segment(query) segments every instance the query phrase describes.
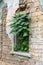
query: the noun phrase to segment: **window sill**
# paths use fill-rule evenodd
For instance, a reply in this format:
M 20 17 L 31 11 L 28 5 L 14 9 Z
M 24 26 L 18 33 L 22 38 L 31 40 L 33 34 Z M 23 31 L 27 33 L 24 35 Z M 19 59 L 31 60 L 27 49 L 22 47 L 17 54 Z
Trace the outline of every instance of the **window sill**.
M 31 53 L 21 52 L 11 51 L 10 54 L 15 55 L 26 57 L 31 58 L 32 56 L 32 54 Z

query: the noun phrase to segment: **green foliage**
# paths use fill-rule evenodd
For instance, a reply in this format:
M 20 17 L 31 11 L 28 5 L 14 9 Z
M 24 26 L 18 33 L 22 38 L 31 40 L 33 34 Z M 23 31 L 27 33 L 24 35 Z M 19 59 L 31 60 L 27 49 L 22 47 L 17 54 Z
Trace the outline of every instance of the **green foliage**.
M 12 48 L 16 51 L 20 50 L 20 47 L 17 45 Z
M 12 29 L 10 33 L 15 34 L 13 35 L 18 35 L 19 43 L 20 41 L 20 46 L 18 45 L 17 47 L 17 44 L 14 48 L 15 51 L 22 50 L 20 51 L 28 52 L 29 50 L 29 34 L 30 30 L 29 25 L 31 20 L 31 16 L 28 15 L 30 14 L 19 14 L 19 13 L 15 15 L 12 19 L 12 24 L 10 25 Z

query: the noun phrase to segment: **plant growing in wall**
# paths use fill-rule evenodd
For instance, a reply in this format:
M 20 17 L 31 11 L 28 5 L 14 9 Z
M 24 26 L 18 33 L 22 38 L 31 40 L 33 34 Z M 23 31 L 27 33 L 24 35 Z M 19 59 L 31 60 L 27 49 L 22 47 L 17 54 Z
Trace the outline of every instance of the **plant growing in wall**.
M 16 45 L 15 47 L 14 45 L 14 50 L 17 51 L 29 52 L 29 33 L 30 31 L 29 24 L 31 20 L 31 16 L 28 15 L 30 14 L 21 14 L 19 13 L 15 15 L 12 19 L 12 24 L 10 24 L 11 28 L 12 28 L 11 33 L 15 35 L 17 35 L 18 41 Z M 19 44 L 18 45 L 18 43 L 19 43 Z

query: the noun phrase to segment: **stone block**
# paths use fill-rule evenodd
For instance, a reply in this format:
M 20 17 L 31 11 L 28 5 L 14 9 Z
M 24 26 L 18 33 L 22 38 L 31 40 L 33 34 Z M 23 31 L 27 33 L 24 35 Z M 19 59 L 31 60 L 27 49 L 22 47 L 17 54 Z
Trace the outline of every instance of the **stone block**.
M 27 4 L 28 3 L 32 2 L 32 0 L 27 0 Z
M 40 60 L 40 57 L 38 56 L 34 56 L 33 54 L 33 60 L 38 61 Z
M 37 17 L 40 19 L 38 20 L 43 21 L 43 15 L 41 15 Z
M 37 0 L 34 4 L 35 7 L 40 6 L 39 0 L 38 2 Z

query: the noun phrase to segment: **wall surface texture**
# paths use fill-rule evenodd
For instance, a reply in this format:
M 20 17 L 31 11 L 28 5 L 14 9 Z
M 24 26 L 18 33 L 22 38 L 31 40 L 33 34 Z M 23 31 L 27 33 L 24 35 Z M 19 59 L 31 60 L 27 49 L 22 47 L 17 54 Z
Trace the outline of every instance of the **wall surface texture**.
M 41 11 L 40 1 L 39 0 L 27 0 L 28 1 L 28 7 L 30 8 L 28 10 L 29 10 L 30 14 L 32 16 L 32 21 L 30 22 L 31 34 L 30 34 L 30 52 L 32 54 L 32 58 L 30 59 L 25 57 L 20 57 L 15 55 L 10 55 L 10 52 L 12 50 L 12 43 L 13 43 L 13 39 L 11 43 L 11 38 L 13 36 L 9 35 L 9 32 L 8 32 L 10 28 L 7 26 L 11 20 L 10 19 L 11 19 L 11 17 L 15 14 L 15 10 L 19 7 L 18 4 L 19 2 L 18 2 L 14 5 L 14 3 L 12 2 L 10 3 L 11 0 L 9 0 L 9 2 L 10 4 L 8 5 L 7 24 L 6 27 L 8 27 L 8 28 L 5 29 L 7 30 L 7 33 L 6 33 L 6 31 L 4 31 L 4 34 L 6 34 L 3 39 L 4 42 L 3 42 L 2 58 L 4 61 L 14 64 L 14 65 L 39 65 L 40 64 L 41 65 L 43 60 L 43 12 Z M 5 21 L 5 17 L 3 18 L 3 23 Z M 17 7 L 14 8 L 14 6 L 16 6 L 17 5 Z M 13 6 L 12 3 L 13 3 Z M 16 1 L 14 0 L 14 1 Z M 13 0 L 12 0 L 13 1 Z M 16 8 L 16 9 L 15 8 Z M 5 14 L 4 14 L 5 15 Z M 9 36 L 9 37 L 8 37 Z M 11 36 L 11 37 L 10 37 Z M 33 64 L 32 64 L 33 63 Z

